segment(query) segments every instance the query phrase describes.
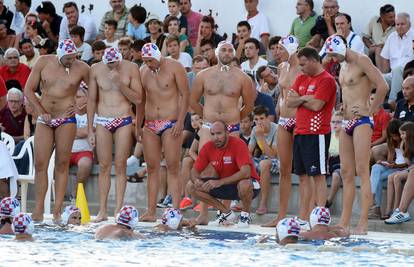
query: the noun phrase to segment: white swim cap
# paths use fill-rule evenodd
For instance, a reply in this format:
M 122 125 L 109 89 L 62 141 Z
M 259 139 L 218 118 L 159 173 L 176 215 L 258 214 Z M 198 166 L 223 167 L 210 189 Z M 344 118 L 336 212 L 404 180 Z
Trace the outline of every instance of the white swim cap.
M 110 47 L 105 49 L 104 54 L 102 58 L 103 63 L 106 64 L 115 62 L 120 61 L 118 62 L 122 61 L 122 55 L 118 48 L 112 47 Z
M 215 50 L 215 54 L 218 59 L 219 55 L 219 52 L 222 46 L 226 45 L 230 45 L 233 51 L 233 58 L 236 54 L 236 52 L 234 48 L 234 47 L 231 42 L 227 41 L 221 41 L 217 46 L 217 48 Z
M 312 228 L 317 225 L 324 225 L 328 226 L 330 224 L 331 218 L 330 212 L 328 208 L 322 207 L 317 207 L 315 208 L 314 208 L 310 215 L 310 224 Z
M 20 213 L 20 203 L 16 198 L 10 197 L 6 197 L 1 200 L 0 207 L 0 216 L 2 216 L 13 217 Z
M 11 226 L 14 233 L 17 234 L 23 234 L 32 235 L 34 231 L 34 224 L 32 219 L 30 215 L 22 213 L 18 213 L 13 219 L 13 222 Z
M 139 218 L 139 214 L 135 207 L 131 206 L 123 206 L 118 214 L 117 213 L 116 219 L 116 223 L 119 224 L 124 225 L 132 229 L 134 229 L 138 223 Z
M 168 226 L 172 229 L 177 230 L 181 221 L 183 217 L 180 210 L 178 209 L 170 208 L 168 208 L 164 211 L 162 219 L 162 223 Z
M 281 241 L 285 238 L 291 236 L 299 237 L 300 228 L 300 224 L 296 219 L 292 218 L 285 218 L 278 222 L 276 229 L 279 241 Z
M 286 35 L 288 36 L 283 37 L 279 40 L 279 44 L 285 49 L 286 49 L 289 55 L 290 56 L 296 53 L 299 46 L 299 42 L 297 38 L 296 37 L 291 35 Z
M 161 53 L 159 49 L 156 44 L 151 43 L 147 43 L 142 47 L 141 52 L 142 59 L 143 58 L 152 58 L 158 61 L 162 60 L 161 59 Z
M 60 40 L 58 47 L 56 51 L 59 62 L 62 58 L 62 57 L 66 55 L 77 54 L 77 49 L 74 43 L 71 39 L 65 39 L 61 41 Z
M 66 206 L 62 215 L 62 224 L 67 225 L 70 217 L 73 214 L 77 212 L 81 213 L 80 209 L 75 206 L 76 205 L 69 205 L 71 206 Z
M 346 53 L 346 48 L 347 48 L 346 44 L 340 35 L 333 35 L 329 37 L 328 37 L 325 42 L 325 50 L 324 52 L 328 54 L 336 54 L 341 55 L 345 57 Z

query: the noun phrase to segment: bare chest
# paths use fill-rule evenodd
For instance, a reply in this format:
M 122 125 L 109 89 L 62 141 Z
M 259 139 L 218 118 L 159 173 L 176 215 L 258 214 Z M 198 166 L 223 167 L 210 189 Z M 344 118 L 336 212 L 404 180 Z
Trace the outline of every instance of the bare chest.
M 41 86 L 42 90 L 49 91 L 54 91 L 59 90 L 57 91 L 61 92 L 66 95 L 76 92 L 81 80 L 82 75 L 76 71 L 72 71 L 68 74 L 65 70 L 57 69 L 53 66 L 46 66 L 41 72 Z
M 142 78 L 143 82 L 143 86 L 147 94 L 152 95 L 168 95 L 177 92 L 177 85 L 173 74 L 171 73 L 161 73 L 156 74 L 149 71 L 148 71 L 144 73 Z
M 242 85 L 238 82 L 236 77 L 218 77 L 210 76 L 205 80 L 204 85 L 204 94 L 207 96 L 220 96 L 235 97 L 239 97 L 241 94 Z

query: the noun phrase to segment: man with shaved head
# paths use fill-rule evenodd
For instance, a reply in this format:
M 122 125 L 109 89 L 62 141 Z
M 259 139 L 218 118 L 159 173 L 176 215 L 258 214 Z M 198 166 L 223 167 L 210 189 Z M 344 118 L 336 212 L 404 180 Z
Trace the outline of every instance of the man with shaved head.
M 414 76 L 408 76 L 404 81 L 402 85 L 402 90 L 404 97 L 405 98 L 398 101 L 397 100 L 396 108 L 394 114 L 394 118 L 403 121 L 409 121 L 414 122 Z
M 219 199 L 234 200 L 241 200 L 243 205 L 238 227 L 248 227 L 251 222 L 250 211 L 252 199 L 257 196 L 260 190 L 259 177 L 257 174 L 247 146 L 239 137 L 229 136 L 226 124 L 222 121 L 216 121 L 211 125 L 210 132 L 212 140 L 208 142 L 202 147 L 191 172 L 191 179 L 187 185 L 187 190 L 196 198 L 218 209 L 220 214 L 214 222 L 209 223 L 209 225 L 220 226 L 235 220 L 235 215 L 231 209 L 222 203 Z M 214 167 L 214 175 L 207 177 L 201 175 L 202 171 L 210 165 Z

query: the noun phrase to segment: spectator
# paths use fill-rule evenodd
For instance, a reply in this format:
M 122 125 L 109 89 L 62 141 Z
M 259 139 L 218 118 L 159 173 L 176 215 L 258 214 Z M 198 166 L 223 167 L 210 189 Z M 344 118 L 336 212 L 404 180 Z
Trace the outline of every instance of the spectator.
M 236 50 L 236 57 L 240 60 L 238 61 L 243 62 L 247 60 L 247 58 L 245 55 L 244 47 L 245 41 L 251 38 L 251 27 L 248 21 L 240 21 L 237 25 L 237 41 L 234 45 L 234 46 Z M 259 56 L 265 56 L 266 54 L 266 48 L 263 44 L 262 42 L 259 42 L 260 47 L 259 52 Z
M 266 47 L 268 47 L 269 41 L 270 31 L 267 17 L 261 12 L 259 12 L 257 8 L 259 0 L 244 0 L 245 6 L 247 13 L 246 18 L 250 25 L 252 30 L 251 34 L 252 38 L 254 38 L 258 40 L 261 40 L 265 46 Z
M 389 219 L 385 220 L 385 224 L 397 224 L 409 221 L 412 219 L 408 212 L 408 209 L 414 197 L 414 168 L 409 168 L 408 175 L 406 183 L 402 192 L 401 200 L 397 209 L 394 211 Z M 407 122 L 400 127 L 400 131 L 403 144 L 402 148 L 403 152 L 404 158 L 410 159 L 410 165 L 413 164 L 412 160 L 414 156 L 414 123 L 411 122 Z
M 259 86 L 257 82 L 257 78 L 256 73 L 259 67 L 268 65 L 268 61 L 260 57 L 259 58 L 259 53 L 260 45 L 258 40 L 254 38 L 250 38 L 245 41 L 245 43 L 244 48 L 246 57 L 248 60 L 242 63 L 241 64 L 241 68 L 243 72 L 253 75 L 255 81 L 255 85 L 258 90 Z
M 187 34 L 191 43 L 193 47 L 196 47 L 199 31 L 199 26 L 201 22 L 203 15 L 197 12 L 192 11 L 191 9 L 192 5 L 191 0 L 180 0 L 181 6 L 181 12 L 187 19 L 188 26 L 187 30 Z
M 210 66 L 213 66 L 217 64 L 217 58 L 215 54 L 215 49 L 214 44 L 212 40 L 202 40 L 200 44 L 200 54 L 208 59 Z
M 131 47 L 132 61 L 138 65 L 140 68 L 143 63 L 141 52 L 142 47 L 145 45 L 145 41 L 143 40 L 136 40 L 132 43 Z
M 19 62 L 19 55 L 20 57 L 18 50 L 15 48 L 11 48 L 7 49 L 4 55 L 6 65 L 1 66 L 0 69 L 0 75 L 6 83 L 9 80 L 17 80 L 23 88 L 25 87 L 26 83 L 31 71 L 29 67 Z
M 259 106 L 263 106 L 266 107 L 269 112 L 269 116 L 268 117 L 271 122 L 274 122 L 276 117 L 276 108 L 272 98 L 268 95 L 256 90 L 255 89 L 256 94 L 256 98 L 254 104 L 255 107 Z
M 263 66 L 259 67 L 256 74 L 259 81 L 259 91 L 272 97 L 275 106 L 277 106 L 277 102 L 280 94 L 278 83 L 278 77 L 276 73 L 268 66 Z
M 23 92 L 16 88 L 11 88 L 7 94 L 7 104 L 0 112 L 0 126 L 3 130 L 5 132 L 12 136 L 16 143 L 23 139 L 24 129 L 24 123 L 26 115 L 23 105 Z
M 83 27 L 79 26 L 74 26 L 70 31 L 71 38 L 75 45 L 76 46 L 78 55 L 76 56 L 81 60 L 82 60 L 86 62 L 93 58 L 92 48 L 91 47 L 88 43 L 84 42 L 85 30 Z
M 110 4 L 112 8 L 112 10 L 106 12 L 103 17 L 100 24 L 99 31 L 99 35 L 102 36 L 104 35 L 106 21 L 110 20 L 114 20 L 117 22 L 117 26 L 115 34 L 115 39 L 119 39 L 127 34 L 128 24 L 128 19 L 129 11 L 127 7 L 125 5 L 125 0 L 109 0 Z
M 411 29 L 410 17 L 408 13 L 399 13 L 396 18 L 396 31 L 391 33 L 387 39 L 381 52 L 381 57 L 385 58 L 385 65 L 382 69 L 389 73 L 384 75 L 384 77 L 390 85 L 391 90 L 389 95 L 388 102 L 396 101 L 397 94 L 401 89 L 403 70 L 406 63 L 414 59 L 413 46 L 414 34 L 414 30 Z
M 170 35 L 174 35 L 178 37 L 179 38 L 180 46 L 180 51 L 188 53 L 191 56 L 193 56 L 193 49 L 191 44 L 189 40 L 188 39 L 187 35 L 180 33 L 179 28 L 179 21 L 177 17 L 171 16 L 167 16 L 167 17 L 164 22 L 164 32 L 169 34 Z
M 374 123 L 373 133 L 372 134 L 371 141 L 371 145 L 372 147 L 385 143 L 387 140 L 387 128 L 388 124 L 391 119 L 391 115 L 387 112 L 385 111 L 383 107 L 380 107 L 376 113 L 372 115 Z M 370 99 L 370 103 L 372 104 L 374 100 L 376 91 L 375 88 L 371 93 Z
M 55 43 L 50 39 L 43 39 L 43 40 L 37 47 L 39 51 L 39 55 L 45 55 L 54 54 L 55 52 Z
M 252 134 L 253 124 L 253 116 L 254 115 L 250 114 L 248 116 L 240 120 L 240 132 L 239 137 L 248 145 L 250 141 Z
M 73 143 L 71 154 L 70 165 L 74 165 L 77 166 L 77 173 L 75 177 L 75 181 L 71 197 L 76 200 L 77 183 L 81 183 L 85 185 L 88 178 L 90 174 L 93 162 L 93 150 L 91 145 L 89 144 L 88 139 L 87 118 L 86 109 L 88 92 L 86 87 L 81 84 L 80 88 L 79 88 L 75 97 L 76 113 L 76 135 L 75 139 Z
M 231 209 L 217 199 L 237 200 L 241 199 L 243 207 L 238 225 L 240 227 L 248 227 L 251 222 L 250 211 L 252 198 L 253 200 L 260 191 L 259 178 L 255 169 L 246 144 L 238 137 L 230 136 L 226 130 L 228 128 L 223 122 L 219 121 L 212 124 L 210 131 L 212 136 L 212 140 L 206 143 L 201 149 L 191 172 L 191 179 L 187 186 L 188 192 L 197 199 L 201 200 L 206 203 L 212 205 L 219 210 L 219 215 L 215 221 L 208 224 L 210 225 L 219 226 L 235 220 L 235 215 Z M 205 170 L 210 163 L 213 167 L 216 174 L 214 177 L 201 177 L 200 173 Z
M 365 53 L 364 48 L 364 44 L 361 37 L 352 31 L 351 17 L 348 14 L 344 13 L 338 13 L 336 17 L 335 18 L 335 26 L 338 34 L 342 36 L 346 39 L 347 46 L 354 51 L 357 52 L 364 54 Z
M 297 0 L 296 9 L 296 13 L 298 17 L 294 19 L 289 33 L 299 39 L 299 48 L 304 48 L 309 41 L 312 39 L 311 30 L 315 25 L 317 16 L 313 10 L 314 4 L 313 0 Z
M 275 36 L 269 39 L 269 48 L 272 60 L 268 62 L 268 66 L 273 69 L 276 70 L 280 63 L 282 62 L 279 55 L 281 54 L 279 53 L 278 52 L 279 42 L 281 38 L 280 36 Z
M 394 118 L 403 121 L 409 121 L 414 122 L 414 77 L 410 76 L 404 80 L 404 81 L 402 85 L 402 90 L 404 97 L 404 99 L 399 100 L 396 105 L 396 108 L 394 114 Z
M 210 66 L 209 61 L 205 56 L 197 55 L 199 56 L 195 56 L 192 61 L 192 71 L 188 73 L 187 74 L 189 85 L 190 90 L 191 90 L 193 81 L 194 80 L 196 75 L 202 70 L 207 68 Z
M 24 31 L 25 21 L 25 16 L 30 12 L 31 4 L 32 0 L 15 0 L 15 6 L 16 10 L 14 14 L 13 19 L 10 26 L 10 29 L 14 31 L 16 35 L 21 33 Z
M 9 34 L 13 34 L 13 30 L 11 30 L 11 25 L 14 15 L 14 13 L 9 10 L 4 4 L 4 0 L 1 0 L 0 3 L 0 20 L 4 20 L 7 21 L 6 25 L 8 35 Z
M 42 41 L 47 35 L 40 22 L 36 21 L 35 22 L 29 21 L 30 22 L 26 23 L 24 36 L 31 40 L 34 45 L 39 45 Z
M 79 13 L 79 11 L 76 2 L 66 2 L 63 7 L 63 13 L 65 13 L 65 17 L 61 20 L 59 35 L 59 41 L 70 38 L 70 34 L 69 32 L 73 27 L 78 26 L 82 26 L 85 30 L 84 40 L 86 41 L 95 40 L 97 32 L 95 23 L 90 17 Z
M 167 36 L 162 33 L 162 22 L 157 15 L 153 14 L 150 14 L 147 19 L 147 21 L 145 25 L 150 35 L 144 39 L 147 43 L 153 43 L 157 45 L 163 56 L 166 56 L 167 54 L 166 50 L 166 46 L 164 45 L 166 37 Z
M 192 67 L 192 59 L 190 55 L 188 53 L 184 52 L 180 52 L 180 46 L 178 37 L 174 35 L 171 35 L 167 37 L 166 41 L 167 51 L 170 56 L 168 56 L 168 58 L 172 58 L 178 61 L 183 65 L 187 72 L 190 72 Z
M 106 48 L 106 46 L 104 42 L 99 40 L 95 41 L 94 41 L 92 45 L 92 50 L 93 56 L 88 62 L 89 65 L 91 65 L 94 63 L 100 62 L 102 59 L 102 57 Z
M 118 47 L 118 43 L 119 41 L 120 40 L 116 39 L 115 33 L 117 28 L 117 22 L 114 20 L 108 20 L 105 22 L 104 31 L 104 37 L 105 39 L 103 41 L 107 47 Z
M 339 11 L 339 6 L 337 0 L 323 0 L 323 14 L 317 17 L 315 25 L 311 30 L 312 39 L 307 44 L 313 47 L 318 49 L 322 47 L 322 45 L 329 36 L 335 34 L 336 30 L 334 20 Z
M 146 27 L 144 24 L 147 17 L 147 13 L 144 7 L 136 5 L 135 5 L 130 8 L 130 13 L 128 16 L 128 22 L 127 35 L 132 38 L 137 40 L 141 40 L 146 38 L 148 35 Z
M 128 60 L 129 62 L 132 58 L 131 53 L 131 47 L 132 43 L 130 38 L 128 37 L 124 37 L 120 39 L 118 43 L 118 48 L 122 55 L 123 60 Z
M 369 50 L 368 54 L 373 61 L 376 65 L 382 72 L 386 72 L 382 68 L 384 64 L 380 55 L 385 42 L 388 37 L 391 33 L 395 31 L 395 10 L 393 6 L 388 3 L 380 8 L 380 16 L 374 16 L 370 21 L 365 30 L 363 34 L 363 40 L 365 45 Z
M 0 20 L 0 48 L 4 50 L 5 50 L 12 47 L 16 47 L 17 39 L 15 35 L 9 34 L 8 35 L 7 21 L 5 20 Z
M 371 191 L 373 195 L 373 203 L 374 205 L 370 208 L 368 216 L 369 219 L 379 219 L 381 215 L 380 209 L 381 205 L 383 182 L 387 180 L 388 176 L 402 169 L 403 168 L 407 167 L 406 161 L 404 158 L 403 153 L 401 149 L 401 138 L 400 134 L 399 129 L 402 123 L 398 120 L 392 120 L 389 124 L 386 130 L 387 134 L 387 161 L 379 161 L 372 166 L 370 179 L 371 183 Z M 391 200 L 394 189 L 393 185 L 390 185 L 389 191 L 387 187 L 387 192 L 391 192 L 391 195 L 388 195 Z M 393 181 L 390 178 L 389 181 Z
M 33 45 L 30 39 L 22 39 L 19 43 L 19 48 L 22 54 L 22 56 L 20 56 L 20 61 L 21 63 L 27 65 L 31 69 L 39 56 L 39 53 L 37 49 L 34 49 Z
M 38 12 L 39 19 L 42 24 L 43 29 L 47 32 L 47 37 L 51 40 L 56 44 L 57 44 L 59 36 L 60 26 L 62 19 L 61 15 L 56 14 L 56 10 L 55 7 L 52 2 L 48 1 L 42 1 L 42 3 L 36 8 L 37 14 Z
M 17 35 L 16 34 L 16 39 L 20 40 L 22 39 L 29 38 L 26 32 L 26 25 L 31 24 L 35 24 L 33 23 L 39 22 L 39 18 L 36 13 L 29 12 L 26 16 L 25 18 L 24 31 L 21 33 Z
M 224 40 L 223 37 L 215 33 L 215 22 L 213 17 L 209 16 L 203 16 L 203 17 L 200 24 L 199 33 L 197 41 L 196 50 L 196 54 L 200 54 L 201 42 L 204 40 L 211 40 L 214 46 L 212 47 L 216 48 L 219 43 Z
M 256 126 L 253 129 L 249 144 L 249 150 L 253 157 L 256 169 L 259 171 L 260 176 L 261 194 L 261 198 L 255 214 L 262 215 L 267 213 L 267 205 L 271 181 L 271 174 L 277 174 L 279 170 L 279 163 L 276 142 L 277 124 L 269 120 L 269 111 L 263 106 L 256 106 L 253 112 L 254 121 Z
M 168 0 L 168 5 L 169 15 L 166 16 L 167 19 L 170 15 L 179 19 L 179 33 L 185 35 L 187 34 L 187 30 L 188 26 L 187 18 L 180 13 L 181 3 L 180 5 L 180 0 Z

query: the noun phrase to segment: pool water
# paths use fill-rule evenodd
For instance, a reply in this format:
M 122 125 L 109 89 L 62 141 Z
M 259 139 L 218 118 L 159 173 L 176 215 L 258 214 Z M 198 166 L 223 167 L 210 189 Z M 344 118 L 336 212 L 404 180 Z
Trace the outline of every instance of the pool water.
M 249 233 L 226 231 L 218 231 L 199 229 L 197 233 L 186 231 L 181 232 L 155 233 L 148 227 L 141 227 L 137 229 L 148 238 L 143 240 L 125 241 L 96 241 L 93 234 L 98 225 L 81 226 L 64 229 L 51 225 L 36 225 L 35 242 L 18 242 L 13 240 L 14 236 L 0 235 L 0 244 L 2 248 L 0 254 L 0 266 L 25 266 L 29 265 L 44 266 L 56 266 L 61 265 L 80 266 L 86 263 L 90 266 L 175 266 L 202 266 L 206 267 L 221 266 L 308 266 L 312 265 L 323 266 L 364 266 L 368 265 L 377 266 L 414 266 L 414 256 L 399 254 L 388 254 L 389 248 L 401 248 L 414 251 L 414 244 L 402 241 L 374 240 L 355 238 L 303 243 L 306 249 L 295 249 L 277 246 L 273 237 L 262 244 L 255 243 L 260 235 Z M 376 252 L 368 251 L 353 252 L 352 247 L 374 248 Z M 332 251 L 328 252 L 320 251 L 321 247 L 340 247 L 340 251 Z

